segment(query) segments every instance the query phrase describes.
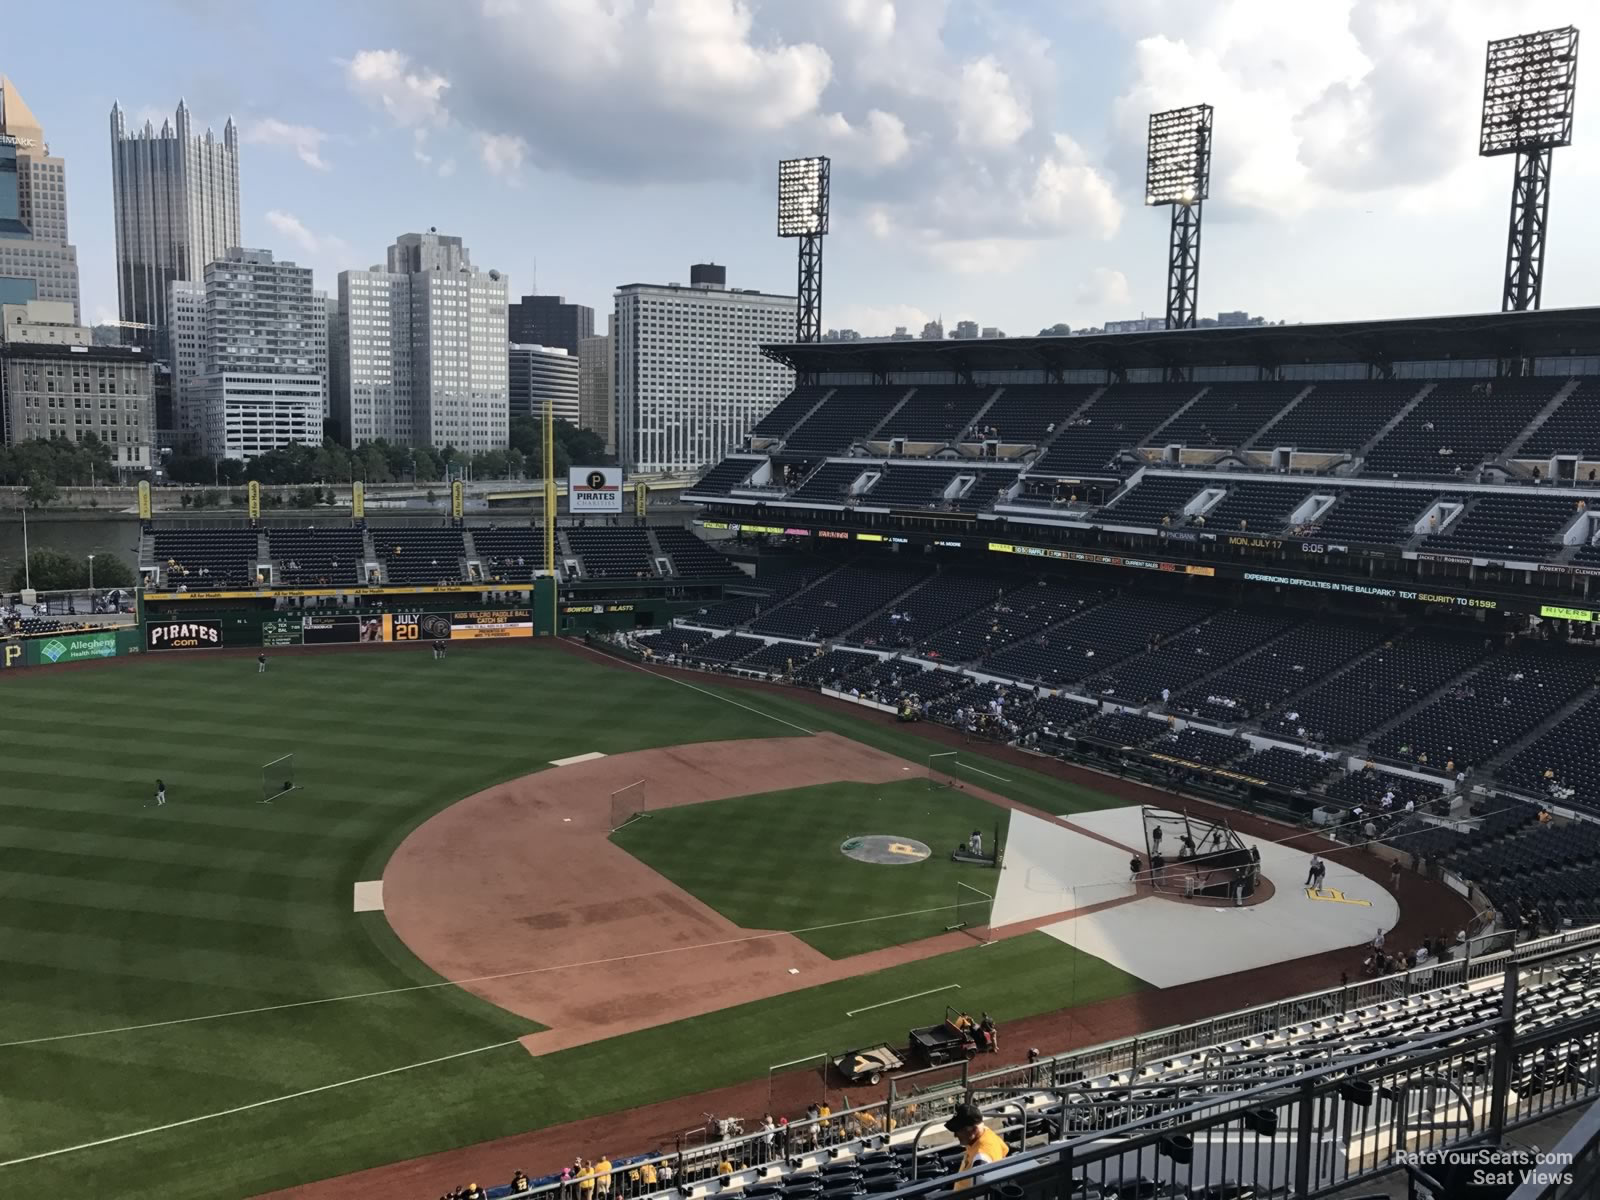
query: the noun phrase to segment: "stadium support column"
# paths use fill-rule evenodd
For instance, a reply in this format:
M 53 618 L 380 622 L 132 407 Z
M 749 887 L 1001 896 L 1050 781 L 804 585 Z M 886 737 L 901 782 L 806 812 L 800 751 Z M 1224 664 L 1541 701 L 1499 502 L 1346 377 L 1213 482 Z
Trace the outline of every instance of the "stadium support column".
M 796 340 L 800 342 L 820 342 L 821 335 L 822 234 L 808 234 L 798 239 L 797 328 Z
M 1541 304 L 1542 280 L 1545 255 L 1552 149 L 1542 149 L 1518 154 L 1513 185 L 1505 275 L 1501 311 L 1539 310 Z
M 1170 329 L 1194 327 L 1196 323 L 1201 237 L 1202 202 L 1198 200 L 1188 204 L 1179 203 L 1172 206 L 1166 310 L 1166 326 Z
M 1570 144 L 1572 138 L 1578 40 L 1578 29 L 1569 26 L 1487 42 L 1480 144 L 1480 157 L 1516 156 L 1502 292 L 1502 311 L 1529 311 L 1541 308 L 1553 150 Z

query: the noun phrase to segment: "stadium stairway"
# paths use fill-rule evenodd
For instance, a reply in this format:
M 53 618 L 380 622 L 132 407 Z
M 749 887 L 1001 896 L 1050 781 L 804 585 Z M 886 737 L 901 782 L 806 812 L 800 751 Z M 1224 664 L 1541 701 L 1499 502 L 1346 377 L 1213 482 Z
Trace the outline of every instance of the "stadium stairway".
M 1519 739 L 1509 745 L 1499 754 L 1485 762 L 1479 770 L 1490 778 L 1504 765 L 1534 742 L 1546 735 L 1590 700 L 1600 689 L 1600 685 L 1590 685 Z
M 1476 495 L 1469 495 L 1462 507 L 1443 525 L 1437 531 L 1415 533 L 1401 545 L 1402 552 L 1427 551 L 1429 538 L 1448 534 L 1466 519 L 1477 505 L 1480 497 Z M 1436 499 L 1448 498 L 1442 490 Z
M 1144 439 L 1135 445 L 1142 446 L 1159 446 L 1163 444 L 1160 439 L 1163 430 L 1175 422 L 1200 400 L 1211 390 L 1209 385 L 1201 387 L 1183 404 L 1173 412 Z
M 1253 448 L 1269 437 L 1270 431 L 1295 409 L 1314 390 L 1315 384 L 1309 384 L 1299 392 L 1275 415 L 1240 446 L 1241 450 Z
M 1370 748 L 1372 744 L 1422 709 L 1432 704 L 1461 683 L 1463 679 L 1488 668 L 1505 657 L 1506 651 L 1476 661 L 1464 671 L 1455 675 L 1431 691 L 1417 698 L 1415 702 L 1370 732 L 1351 748 L 1354 755 L 1364 758 L 1370 757 Z
M 938 576 L 938 571 L 917 581 L 892 599 L 830 640 L 836 644 L 847 645 L 858 645 L 852 640 L 855 633 L 884 614 L 894 610 L 904 601 L 935 580 Z M 928 630 L 928 637 L 936 634 L 938 629 Z M 962 620 L 968 614 L 963 614 Z
M 1580 386 L 1581 380 L 1574 378 L 1561 388 L 1509 445 L 1505 447 L 1495 459 L 1496 465 L 1516 457 L 1519 450 L 1560 408 L 1564 403 Z
M 780 441 L 786 438 L 792 431 L 811 417 L 835 392 L 837 388 L 824 388 L 819 398 L 795 421 L 779 432 L 770 434 L 758 435 L 767 441 Z
M 1004 387 L 994 388 L 987 399 L 969 422 L 958 434 L 953 444 L 958 445 L 969 440 L 968 433 L 983 423 L 985 417 L 1004 391 Z
M 1213 669 L 1173 690 L 1174 699 L 1182 692 L 1190 691 L 1204 686 L 1217 676 L 1247 659 L 1269 651 L 1281 641 L 1300 628 L 1300 622 L 1290 625 L 1277 635 L 1249 649 L 1242 655 L 1219 662 Z M 1164 653 L 1170 644 L 1196 629 L 1204 633 L 1204 626 L 1220 615 L 1220 611 L 1196 625 L 1167 637 L 1155 654 Z M 1125 666 L 1153 653 L 1146 651 L 1115 665 Z M 1146 706 L 1152 711 L 1168 711 L 1156 698 Z M 1238 728 L 1253 722 L 1238 722 L 1227 728 Z
M 1358 471 L 1371 451 L 1394 429 L 1399 425 L 1436 386 L 1435 382 L 1428 382 L 1420 387 L 1417 393 L 1392 416 L 1354 455 Z
M 1265 719 L 1272 714 L 1291 709 L 1306 695 L 1346 675 L 1374 657 L 1387 652 L 1386 641 L 1398 645 L 1413 631 L 1408 627 L 1398 627 L 1392 634 L 1332 671 L 1309 682 L 1303 687 L 1285 697 L 1283 701 L 1259 714 L 1254 723 L 1268 731 Z
M 896 404 L 890 409 L 878 423 L 855 440 L 856 443 L 872 441 L 876 438 L 879 431 L 889 424 L 913 397 L 917 389 L 913 387 L 907 389 Z
M 1044 458 L 1052 444 L 1058 439 L 1066 428 L 1085 411 L 1103 396 L 1107 388 L 1103 386 L 1094 390 L 1074 408 L 1060 415 L 1056 422 L 1056 428 L 1044 441 L 1040 443 L 1032 461 L 1036 463 Z M 1005 393 L 1003 388 L 995 396 L 996 401 Z

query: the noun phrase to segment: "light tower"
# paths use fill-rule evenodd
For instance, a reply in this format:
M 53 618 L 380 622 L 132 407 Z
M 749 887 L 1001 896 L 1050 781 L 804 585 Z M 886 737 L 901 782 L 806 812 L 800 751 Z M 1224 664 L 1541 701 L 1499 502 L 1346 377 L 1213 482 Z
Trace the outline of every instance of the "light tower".
M 822 238 L 828 233 L 830 177 L 830 159 L 825 157 L 780 160 L 778 183 L 778 237 L 799 239 L 796 342 L 817 342 L 821 337 Z
M 1148 122 L 1146 206 L 1171 206 L 1171 223 L 1166 311 L 1166 328 L 1187 328 L 1195 326 L 1201 237 L 1202 205 L 1209 191 L 1213 110 L 1208 103 L 1152 114 Z
M 1489 41 L 1487 50 L 1479 156 L 1516 155 L 1501 311 L 1539 310 L 1541 301 L 1553 149 L 1571 144 L 1579 30 L 1571 26 Z

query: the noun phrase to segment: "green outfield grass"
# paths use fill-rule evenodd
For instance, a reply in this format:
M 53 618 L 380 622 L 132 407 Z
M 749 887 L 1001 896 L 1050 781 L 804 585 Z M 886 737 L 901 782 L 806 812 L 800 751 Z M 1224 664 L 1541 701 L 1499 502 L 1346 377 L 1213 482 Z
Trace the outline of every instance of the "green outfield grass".
M 509 1040 L 538 1028 L 448 986 L 321 1002 L 439 982 L 394 938 L 381 914 L 352 914 L 352 883 L 379 877 L 393 848 L 421 821 L 462 796 L 565 756 L 718 739 L 782 736 L 829 728 L 920 762 L 938 746 L 912 731 L 857 723 L 786 697 L 681 685 L 535 647 L 481 647 L 437 663 L 421 652 L 276 657 L 263 677 L 250 659 L 159 658 L 95 671 L 11 671 L 4 680 L 0 767 L 0 1047 L 0 1163 L 110 1138 L 107 1144 L 0 1168 L 0 1195 L 84 1194 L 216 1200 L 270 1189 L 759 1076 L 771 1062 L 885 1036 L 939 1014 L 886 1008 L 851 1021 L 844 1010 L 956 981 L 970 1004 L 1009 1019 L 1131 991 L 1138 982 L 1040 936 L 970 950 L 535 1060 Z M 994 774 L 983 786 L 1057 812 L 1117 802 L 963 751 L 963 759 Z M 261 764 L 292 751 L 301 789 L 271 805 L 259 805 Z M 321 1088 L 328 1089 L 211 1120 L 208 1115 Z M 143 808 L 160 776 L 169 788 L 166 809 Z M 263 1009 L 196 1023 L 188 1018 Z
M 791 931 L 828 956 L 839 958 L 941 934 L 956 920 L 958 881 L 993 897 L 997 872 L 979 866 L 951 862 L 947 852 L 977 828 L 991 850 L 997 822 L 1003 833 L 1010 813 L 960 789 L 931 790 L 925 778 L 887 784 L 838 783 L 720 800 L 655 812 L 612 835 L 615 842 L 741 927 Z M 866 864 L 842 854 L 841 843 L 851 836 L 872 833 L 913 838 L 931 847 L 930 859 L 892 866 Z

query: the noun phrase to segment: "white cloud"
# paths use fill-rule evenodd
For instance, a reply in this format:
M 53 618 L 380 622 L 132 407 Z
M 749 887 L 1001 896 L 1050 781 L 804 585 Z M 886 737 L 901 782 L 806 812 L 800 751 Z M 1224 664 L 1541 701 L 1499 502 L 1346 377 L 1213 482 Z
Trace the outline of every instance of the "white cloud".
M 479 132 L 474 135 L 474 141 L 485 167 L 496 176 L 516 175 L 522 168 L 527 152 L 527 144 L 521 136 Z
M 1128 304 L 1132 298 L 1127 278 L 1121 271 L 1106 267 L 1094 267 L 1081 279 L 1075 291 L 1075 302 L 1096 311 L 1114 311 Z
M 348 248 L 342 239 L 329 235 L 319 235 L 309 230 L 297 216 L 281 210 L 270 210 L 265 215 L 266 222 L 278 235 L 292 243 L 303 252 L 315 255 L 334 255 L 344 253 Z
M 871 170 L 891 166 L 904 160 L 911 151 L 911 144 L 905 124 L 897 115 L 873 108 L 861 124 L 853 125 L 841 113 L 833 113 L 820 118 L 818 134 L 828 153 L 842 165 L 858 167 Z
M 1111 238 L 1119 228 L 1123 210 L 1107 177 L 1089 164 L 1083 149 L 1066 134 L 1057 134 L 1050 152 L 1037 166 L 1025 195 L 1023 209 L 1027 221 L 1042 232 L 1053 233 L 1083 232 L 1100 239 Z
M 382 110 L 400 126 L 414 126 L 443 123 L 447 116 L 443 96 L 451 85 L 444 76 L 427 68 L 412 69 L 410 56 L 393 49 L 360 51 L 344 65 L 347 84 L 359 96 Z
M 964 66 L 952 100 L 955 111 L 957 139 L 961 145 L 981 149 L 1003 149 L 1016 143 L 1033 125 L 1026 97 L 1021 95 L 1008 74 L 992 56 L 985 56 Z
M 966 275 L 984 275 L 1007 274 L 1016 270 L 1032 255 L 1033 247 L 1031 241 L 1015 238 L 969 238 L 937 239 L 928 241 L 924 248 L 928 255 L 944 269 Z
M 329 140 L 330 135 L 315 127 L 288 123 L 275 118 L 264 118 L 247 123 L 241 135 L 242 141 L 248 144 L 261 144 L 290 149 L 309 167 L 327 172 L 331 166 L 322 156 L 321 150 L 323 143 Z

